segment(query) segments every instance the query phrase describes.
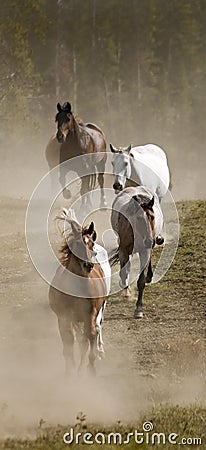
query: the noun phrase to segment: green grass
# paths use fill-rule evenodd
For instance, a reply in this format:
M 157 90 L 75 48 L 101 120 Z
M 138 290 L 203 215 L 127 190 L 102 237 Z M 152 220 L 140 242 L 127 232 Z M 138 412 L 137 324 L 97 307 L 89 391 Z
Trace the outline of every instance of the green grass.
M 90 437 L 95 443 L 89 446 L 94 450 L 101 449 L 105 450 L 110 449 L 110 450 L 126 448 L 130 450 L 139 448 L 144 449 L 155 449 L 159 448 L 168 450 L 172 448 L 172 444 L 168 442 L 168 436 L 173 433 L 177 435 L 175 438 L 178 444 L 184 438 L 200 438 L 202 443 L 201 447 L 196 445 L 184 445 L 184 448 L 197 448 L 206 449 L 206 409 L 196 405 L 186 408 L 176 406 L 174 407 L 166 406 L 154 409 L 131 424 L 125 425 L 118 423 L 111 427 L 106 427 L 90 424 L 85 421 L 82 422 L 78 421 L 73 427 L 76 433 L 82 433 L 82 436 L 89 431 L 93 435 Z M 8 439 L 0 443 L 0 450 L 21 450 L 19 449 L 28 450 L 62 450 L 66 448 L 78 449 L 83 449 L 88 448 L 89 444 L 83 443 L 82 437 L 79 440 L 79 444 L 75 443 L 75 435 L 73 442 L 67 445 L 63 442 L 63 433 L 70 432 L 71 424 L 66 427 L 47 428 L 41 427 L 36 431 L 37 437 L 33 439 Z M 130 437 L 128 445 L 123 443 L 127 438 L 127 434 L 135 430 L 139 433 L 143 432 L 143 436 L 138 436 L 138 439 L 143 438 L 143 444 L 135 443 L 134 438 Z M 111 437 L 111 444 L 108 444 L 108 437 L 109 433 L 120 433 L 122 440 L 122 445 L 113 445 L 113 441 Z M 152 443 L 152 433 L 163 433 L 165 436 L 165 444 Z M 99 432 L 103 433 L 105 440 L 105 444 L 96 444 L 94 437 Z M 144 422 L 149 420 L 153 425 L 153 430 L 149 432 L 143 431 L 143 426 Z M 103 442 L 103 436 L 98 438 Z M 148 439 L 148 444 L 145 440 Z

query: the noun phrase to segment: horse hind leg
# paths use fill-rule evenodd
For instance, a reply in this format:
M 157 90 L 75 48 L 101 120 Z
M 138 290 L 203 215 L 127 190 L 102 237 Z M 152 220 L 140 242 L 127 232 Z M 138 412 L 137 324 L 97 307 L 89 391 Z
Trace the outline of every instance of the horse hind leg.
M 72 371 L 73 373 L 74 367 L 74 357 L 73 352 L 74 340 L 74 336 L 71 321 L 67 318 L 69 317 L 60 317 L 62 316 L 58 317 L 58 322 L 59 330 L 63 345 L 63 353 L 65 361 L 65 375 L 67 376 L 71 374 Z
M 131 293 L 129 285 L 129 280 L 130 266 L 129 253 L 125 250 L 120 247 L 119 252 L 120 265 L 121 269 L 119 273 L 120 277 L 120 283 L 119 281 L 120 287 L 124 289 L 124 296 L 125 298 L 129 298 L 131 295 Z

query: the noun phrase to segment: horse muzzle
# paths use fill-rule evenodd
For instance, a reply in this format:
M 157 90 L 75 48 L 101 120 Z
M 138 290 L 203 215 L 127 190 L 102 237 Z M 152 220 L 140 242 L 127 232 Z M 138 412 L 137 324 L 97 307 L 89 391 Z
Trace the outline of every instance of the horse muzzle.
M 57 140 L 59 143 L 63 143 L 65 139 L 63 133 L 62 133 L 58 131 L 56 135 Z
M 117 194 L 123 190 L 123 186 L 118 182 L 115 182 L 113 185 L 113 189 L 115 190 L 115 194 Z
M 89 262 L 84 262 L 83 265 L 83 269 L 88 273 L 90 273 L 94 266 L 94 264 Z
M 145 238 L 143 242 L 145 247 L 148 249 L 152 249 L 153 247 L 153 239 L 147 238 Z

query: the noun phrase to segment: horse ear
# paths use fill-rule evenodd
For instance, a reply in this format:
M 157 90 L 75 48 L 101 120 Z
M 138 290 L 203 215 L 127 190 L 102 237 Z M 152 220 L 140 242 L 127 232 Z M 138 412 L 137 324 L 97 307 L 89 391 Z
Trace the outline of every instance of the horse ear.
M 66 112 L 69 113 L 71 113 L 71 104 L 69 102 L 65 102 L 63 105 L 62 109 Z
M 92 235 L 92 234 L 94 231 L 94 222 L 92 221 L 88 229 L 88 234 L 91 235 Z
M 116 150 L 114 146 L 113 148 L 113 146 L 110 142 L 110 149 L 112 153 L 116 153 Z
M 58 101 L 57 105 L 57 109 L 59 113 L 62 109 L 61 105 Z
M 151 200 L 147 203 L 145 203 L 145 202 L 141 204 L 142 208 L 145 209 L 153 210 L 154 202 L 154 195 Z
M 80 237 L 82 233 L 81 228 L 76 222 L 71 222 L 71 224 L 72 232 L 75 238 L 79 238 Z
M 94 242 L 95 242 L 97 238 L 97 234 L 95 230 L 92 235 L 92 238 Z
M 152 209 L 154 205 L 154 196 L 153 196 L 148 205 L 148 209 Z
M 124 149 L 125 152 L 128 153 L 131 151 L 132 147 L 131 143 L 127 148 Z

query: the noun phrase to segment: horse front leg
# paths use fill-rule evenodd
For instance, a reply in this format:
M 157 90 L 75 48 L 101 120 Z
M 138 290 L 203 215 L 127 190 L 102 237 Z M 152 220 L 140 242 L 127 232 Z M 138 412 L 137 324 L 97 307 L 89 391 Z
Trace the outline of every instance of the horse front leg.
M 89 372 L 92 376 L 96 375 L 95 361 L 96 357 L 96 351 L 97 333 L 96 326 L 97 312 L 95 308 L 93 308 L 90 316 L 87 323 L 85 325 L 85 335 L 86 335 L 88 339 L 90 344 L 89 355 L 89 361 L 88 368 Z
M 152 265 L 151 262 L 151 257 L 148 265 L 148 268 L 146 276 L 146 283 L 151 283 L 153 275 Z
M 80 350 L 80 363 L 77 371 L 81 373 L 84 367 L 87 354 L 89 346 L 89 340 L 85 333 L 83 333 L 79 339 L 78 337 L 78 341 Z
M 130 264 L 129 253 L 127 249 L 122 249 L 120 246 L 119 251 L 120 266 L 121 268 L 119 273 L 120 279 L 120 283 L 119 281 L 120 287 L 124 289 L 124 297 L 129 297 L 131 296 L 130 292 L 129 283 Z
M 143 294 L 146 282 L 150 282 L 151 280 L 152 275 L 153 275 L 152 271 L 151 262 L 151 251 L 149 255 L 148 252 L 146 252 L 142 254 L 141 253 L 139 254 L 140 258 L 140 275 L 137 282 L 138 296 L 138 298 L 136 304 L 136 308 L 134 313 L 134 317 L 135 319 L 144 317 L 143 316 L 142 305 Z
M 68 317 L 64 317 L 60 316 L 59 318 L 58 316 L 58 322 L 59 330 L 63 345 L 63 353 L 65 361 L 65 375 L 67 376 L 71 374 L 73 372 L 74 368 L 74 357 L 73 352 L 74 338 L 71 321 Z
M 84 211 L 86 209 L 86 205 L 92 206 L 91 199 L 91 195 L 89 187 L 90 180 L 90 176 L 89 175 L 85 175 L 85 176 L 81 178 L 81 188 L 80 192 L 82 199 L 81 205 Z
M 106 302 L 105 301 L 104 303 L 100 309 L 97 316 L 96 322 L 97 340 L 96 338 L 97 350 L 97 355 L 98 359 L 103 359 L 105 356 L 104 345 L 102 333 L 103 312 L 106 304 Z
M 63 197 L 66 199 L 70 199 L 71 197 L 71 191 L 67 188 L 66 187 L 66 179 L 67 171 L 65 171 L 60 165 L 60 170 L 59 181 L 61 185 L 62 189 Z
M 100 208 L 105 208 L 107 205 L 106 198 L 104 190 L 104 176 L 106 160 L 104 160 L 97 164 L 98 176 L 98 181 L 100 188 L 101 192 L 100 197 Z

